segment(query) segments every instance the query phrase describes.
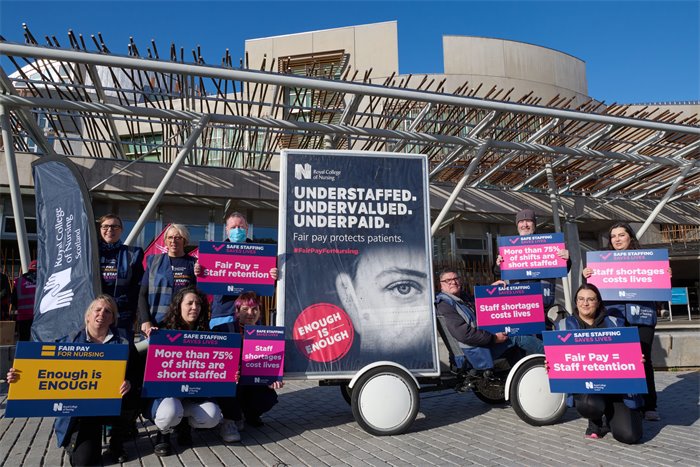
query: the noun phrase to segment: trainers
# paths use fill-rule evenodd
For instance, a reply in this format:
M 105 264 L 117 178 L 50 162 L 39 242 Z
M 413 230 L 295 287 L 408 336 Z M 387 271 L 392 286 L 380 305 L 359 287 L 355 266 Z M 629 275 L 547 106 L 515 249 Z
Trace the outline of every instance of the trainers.
M 238 430 L 236 422 L 232 420 L 228 420 L 224 419 L 220 424 L 219 433 L 221 437 L 224 442 L 237 442 L 241 440 L 241 437 Z
M 601 424 L 596 423 L 589 419 L 589 423 L 585 433 L 585 437 L 591 439 L 599 439 L 604 437 L 607 432 L 605 427 Z
M 660 417 L 659 413 L 655 410 L 649 410 L 644 413 L 644 416 L 645 420 L 650 421 L 660 421 Z

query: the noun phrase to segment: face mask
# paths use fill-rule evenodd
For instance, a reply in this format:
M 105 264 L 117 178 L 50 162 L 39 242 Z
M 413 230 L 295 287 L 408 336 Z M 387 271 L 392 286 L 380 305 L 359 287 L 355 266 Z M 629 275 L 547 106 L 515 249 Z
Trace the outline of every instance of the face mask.
M 245 242 L 246 238 L 246 230 L 240 227 L 236 227 L 229 230 L 228 237 L 231 242 L 236 243 L 241 243 Z

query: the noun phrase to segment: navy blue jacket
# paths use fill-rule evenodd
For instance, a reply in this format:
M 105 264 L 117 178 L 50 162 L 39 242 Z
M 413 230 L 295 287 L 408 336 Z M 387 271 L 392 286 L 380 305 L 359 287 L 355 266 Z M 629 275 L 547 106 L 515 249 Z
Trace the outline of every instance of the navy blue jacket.
M 99 246 L 102 292 L 111 296 L 115 299 L 121 319 L 135 316 L 138 304 L 138 297 L 141 281 L 144 273 L 143 262 L 144 253 L 141 248 L 124 245 L 121 241 L 111 244 L 100 241 Z M 116 259 L 117 267 L 116 278 L 106 277 L 104 269 L 106 265 Z

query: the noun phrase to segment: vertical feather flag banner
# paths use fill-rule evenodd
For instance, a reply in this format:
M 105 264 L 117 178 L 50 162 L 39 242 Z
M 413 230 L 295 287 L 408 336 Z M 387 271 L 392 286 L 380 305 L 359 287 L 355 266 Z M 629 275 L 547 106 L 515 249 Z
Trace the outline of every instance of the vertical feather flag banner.
M 100 280 L 96 231 L 90 197 L 82 177 L 75 166 L 68 158 L 59 156 L 44 156 L 32 164 L 35 189 L 38 242 L 38 258 L 37 283 L 32 338 L 38 341 L 54 341 L 84 327 L 84 314 L 89 304 L 100 290 Z

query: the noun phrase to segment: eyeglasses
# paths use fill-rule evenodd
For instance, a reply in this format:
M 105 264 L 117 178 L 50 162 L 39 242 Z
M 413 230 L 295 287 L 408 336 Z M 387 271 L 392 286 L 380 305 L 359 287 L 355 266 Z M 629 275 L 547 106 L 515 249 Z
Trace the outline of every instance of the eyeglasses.
M 460 283 L 460 278 L 456 277 L 454 278 L 450 278 L 444 279 L 439 282 L 443 283 Z
M 596 297 L 577 297 L 576 299 L 577 303 L 594 303 L 598 301 Z
M 166 237 L 166 239 L 167 240 L 179 241 L 184 239 L 184 237 L 180 236 L 170 236 Z
M 113 230 L 119 230 L 123 227 L 120 225 L 103 225 L 99 228 L 104 231 Z

